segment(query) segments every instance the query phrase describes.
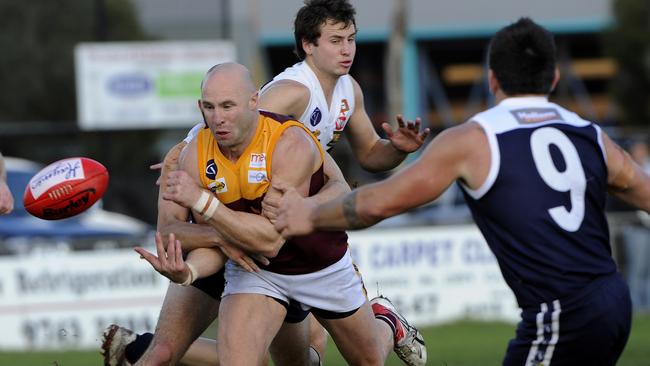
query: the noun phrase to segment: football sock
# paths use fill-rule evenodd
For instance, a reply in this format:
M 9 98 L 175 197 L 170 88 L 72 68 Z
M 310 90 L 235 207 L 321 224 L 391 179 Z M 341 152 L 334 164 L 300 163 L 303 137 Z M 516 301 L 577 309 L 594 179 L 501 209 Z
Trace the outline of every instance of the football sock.
M 387 323 L 391 329 L 395 339 L 397 336 L 397 319 L 393 314 L 389 312 L 384 312 L 386 313 L 376 313 L 374 314 L 375 318 L 383 321 Z
M 136 339 L 132 342 L 127 345 L 125 349 L 125 356 L 126 360 L 130 363 L 136 363 L 139 359 L 144 353 L 150 344 L 153 338 L 153 333 L 145 333 L 141 335 L 140 334 L 136 335 Z

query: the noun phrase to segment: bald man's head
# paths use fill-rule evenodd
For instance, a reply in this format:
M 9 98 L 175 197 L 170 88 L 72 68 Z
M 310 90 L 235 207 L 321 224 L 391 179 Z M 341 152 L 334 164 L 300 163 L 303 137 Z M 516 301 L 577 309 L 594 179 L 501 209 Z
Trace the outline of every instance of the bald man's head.
M 226 82 L 230 85 L 239 88 L 244 92 L 249 93 L 254 93 L 257 89 L 253 81 L 249 70 L 243 65 L 233 62 L 228 62 L 215 65 L 208 70 L 201 83 L 201 92 L 203 94 L 207 85 L 213 78 L 217 78 L 221 82 Z
M 232 149 L 236 150 L 250 142 L 255 132 L 259 116 L 257 108 L 258 92 L 247 68 L 240 64 L 230 62 L 216 65 L 209 70 L 203 80 L 202 85 L 201 98 L 198 103 L 206 124 L 212 131 L 218 144 L 222 148 Z

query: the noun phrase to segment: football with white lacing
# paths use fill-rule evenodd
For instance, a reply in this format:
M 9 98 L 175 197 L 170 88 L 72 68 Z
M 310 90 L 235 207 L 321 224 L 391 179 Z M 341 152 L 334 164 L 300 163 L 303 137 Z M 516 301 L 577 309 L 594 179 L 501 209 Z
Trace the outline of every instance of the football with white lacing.
M 32 177 L 24 192 L 23 203 L 26 210 L 32 215 L 45 220 L 57 220 L 77 215 L 89 208 L 102 197 L 108 186 L 109 177 L 107 169 L 100 163 L 92 159 L 83 157 L 75 157 L 57 161 L 45 167 Z

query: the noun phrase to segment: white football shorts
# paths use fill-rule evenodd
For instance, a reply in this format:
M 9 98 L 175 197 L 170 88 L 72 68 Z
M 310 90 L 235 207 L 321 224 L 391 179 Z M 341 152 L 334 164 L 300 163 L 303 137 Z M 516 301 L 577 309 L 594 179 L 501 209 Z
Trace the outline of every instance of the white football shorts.
M 367 300 L 361 277 L 353 264 L 349 249 L 339 261 L 321 270 L 307 274 L 293 275 L 284 275 L 262 270 L 258 272 L 247 272 L 231 261 L 227 261 L 225 270 L 226 285 L 222 297 L 234 294 L 250 293 L 261 294 L 289 303 L 290 299 L 299 302 L 304 311 L 314 308 L 336 313 L 346 313 L 360 308 Z

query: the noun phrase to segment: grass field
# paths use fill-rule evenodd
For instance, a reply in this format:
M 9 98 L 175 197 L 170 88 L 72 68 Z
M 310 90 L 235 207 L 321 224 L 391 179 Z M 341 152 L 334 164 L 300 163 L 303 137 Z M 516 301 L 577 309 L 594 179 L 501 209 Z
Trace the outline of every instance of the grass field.
M 514 333 L 514 326 L 510 324 L 473 322 L 465 321 L 447 325 L 423 329 L 429 355 L 429 365 L 440 366 L 473 366 L 500 365 L 507 342 Z M 0 353 L 0 365 L 5 366 L 88 366 L 101 365 L 101 358 L 97 352 L 58 352 L 36 353 Z M 631 336 L 625 351 L 618 364 L 620 366 L 645 366 L 650 365 L 650 314 L 635 315 Z M 337 366 L 346 364 L 338 353 L 333 343 L 329 341 L 325 364 L 329 366 Z M 385 365 L 403 365 L 393 354 Z

